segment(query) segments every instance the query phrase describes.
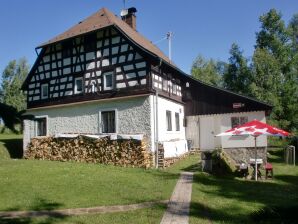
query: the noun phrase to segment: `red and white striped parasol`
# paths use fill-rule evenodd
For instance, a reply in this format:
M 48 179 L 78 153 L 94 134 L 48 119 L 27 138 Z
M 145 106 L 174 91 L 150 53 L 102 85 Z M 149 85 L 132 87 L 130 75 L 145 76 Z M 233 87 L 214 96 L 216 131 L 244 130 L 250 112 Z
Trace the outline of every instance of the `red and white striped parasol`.
M 285 137 L 290 135 L 290 133 L 275 127 L 269 125 L 265 123 L 261 122 L 257 120 L 253 120 L 244 124 L 228 130 L 224 132 L 217 135 L 215 136 L 235 136 L 250 135 L 254 137 L 255 141 L 255 166 L 256 168 L 257 166 L 257 161 L 256 138 L 261 135 L 272 136 L 278 136 Z M 255 168 L 255 178 L 257 181 L 257 169 Z

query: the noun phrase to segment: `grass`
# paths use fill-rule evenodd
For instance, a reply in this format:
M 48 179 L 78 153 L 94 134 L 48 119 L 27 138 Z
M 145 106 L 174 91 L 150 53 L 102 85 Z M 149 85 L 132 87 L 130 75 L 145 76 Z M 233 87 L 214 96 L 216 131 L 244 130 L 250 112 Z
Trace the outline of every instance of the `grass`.
M 17 158 L 22 158 L 23 154 L 22 146 L 23 148 L 22 141 L 22 135 L 11 134 L 7 133 L 8 134 L 0 134 L 0 160 L 4 159 Z
M 274 169 L 274 179 L 270 180 L 257 182 L 249 180 L 244 180 L 239 178 L 221 177 L 211 175 L 200 172 L 196 172 L 194 178 L 190 219 L 190 224 L 199 223 L 211 223 L 208 221 L 212 219 L 212 223 L 266 223 L 295 223 L 297 219 L 298 199 L 298 168 L 284 164 L 282 160 L 282 150 L 274 150 L 269 157 L 270 162 L 272 162 Z
M 17 149 L 19 144 L 12 144 L 14 138 L 20 139 L 20 136 L 2 135 L 0 139 L 0 187 L 1 191 L 0 204 L 0 210 L 34 210 L 85 207 L 103 205 L 128 204 L 169 199 L 181 171 L 195 171 L 193 186 L 190 219 L 190 224 L 203 223 L 228 223 L 234 224 L 239 223 L 295 223 L 297 219 L 298 202 L 298 168 L 284 164 L 282 158 L 283 152 L 279 149 L 270 151 L 269 159 L 274 168 L 274 179 L 270 180 L 257 182 L 229 176 L 217 176 L 204 173 L 199 170 L 198 156 L 192 156 L 178 162 L 170 168 L 165 170 L 147 170 L 132 168 L 125 168 L 95 164 L 44 161 L 12 160 L 8 158 L 16 153 L 10 147 Z M 20 219 L 8 220 L 0 219 L 0 223 L 6 224 L 11 223 L 21 224 L 34 223 L 78 223 L 82 224 L 97 223 L 159 223 L 165 209 L 165 205 L 159 205 L 152 208 L 121 213 L 67 217 Z
M 0 155 L 6 155 L 1 157 L 0 162 L 0 187 L 1 191 L 0 206 L 0 211 L 25 210 L 49 210 L 67 208 L 87 207 L 105 205 L 117 205 L 137 203 L 169 199 L 179 176 L 180 171 L 191 168 L 193 163 L 197 162 L 197 158 L 192 157 L 180 161 L 169 169 L 163 170 L 148 170 L 133 168 L 124 168 L 105 165 L 68 162 L 40 161 L 17 159 L 10 159 L 11 155 L 16 155 L 14 151 L 18 151 L 21 144 L 11 143 L 20 141 L 21 136 L 7 135 L 0 135 Z M 0 223 L 123 223 L 123 219 L 127 223 L 159 223 L 165 208 L 164 204 L 153 208 L 115 214 L 93 215 L 73 217 L 41 218 L 30 218 L 7 220 L 0 219 Z

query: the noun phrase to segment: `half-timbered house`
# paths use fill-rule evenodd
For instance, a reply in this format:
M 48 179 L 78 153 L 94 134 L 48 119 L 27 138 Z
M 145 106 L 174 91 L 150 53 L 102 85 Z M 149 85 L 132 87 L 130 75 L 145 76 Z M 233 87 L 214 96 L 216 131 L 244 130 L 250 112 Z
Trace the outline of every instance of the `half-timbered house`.
M 24 150 L 32 137 L 53 135 L 61 133 L 116 134 L 142 134 L 148 139 L 151 150 L 155 151 L 157 141 L 163 143 L 165 150 L 165 157 L 171 157 L 185 153 L 188 149 L 186 139 L 192 140 L 193 147 L 208 148 L 222 145 L 228 147 L 232 140 L 214 140 L 214 134 L 231 125 L 231 119 L 234 124 L 253 118 L 265 119 L 265 112 L 270 110 L 270 106 L 250 98 L 210 86 L 193 79 L 178 68 L 153 44 L 139 33 L 136 29 L 136 8 L 125 9 L 120 19 L 108 10 L 103 8 L 63 33 L 37 47 L 38 56 L 23 85 L 23 89 L 27 92 L 27 101 L 28 113 L 35 115 L 35 121 L 24 120 Z

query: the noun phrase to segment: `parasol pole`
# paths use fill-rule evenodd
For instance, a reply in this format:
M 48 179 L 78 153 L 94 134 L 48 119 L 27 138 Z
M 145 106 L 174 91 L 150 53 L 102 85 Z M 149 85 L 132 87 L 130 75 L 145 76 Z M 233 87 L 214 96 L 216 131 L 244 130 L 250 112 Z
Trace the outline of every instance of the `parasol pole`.
M 256 136 L 254 136 L 255 144 L 255 179 L 257 182 L 257 151 L 256 140 Z

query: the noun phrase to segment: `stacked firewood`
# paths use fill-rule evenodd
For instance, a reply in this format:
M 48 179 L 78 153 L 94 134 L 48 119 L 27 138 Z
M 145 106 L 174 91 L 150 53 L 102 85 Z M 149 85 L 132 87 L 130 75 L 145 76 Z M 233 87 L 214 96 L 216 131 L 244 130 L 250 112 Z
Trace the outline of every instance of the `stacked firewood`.
M 85 136 L 79 136 L 75 138 L 55 138 L 51 137 L 39 138 L 33 138 L 27 148 L 25 155 L 26 159 L 52 160 L 59 161 L 73 161 L 93 163 L 99 163 L 117 165 L 127 167 L 125 166 L 148 168 L 152 166 L 152 155 L 148 149 L 146 140 L 136 140 L 132 139 L 126 140 L 112 140 L 108 137 L 97 139 L 89 138 Z

